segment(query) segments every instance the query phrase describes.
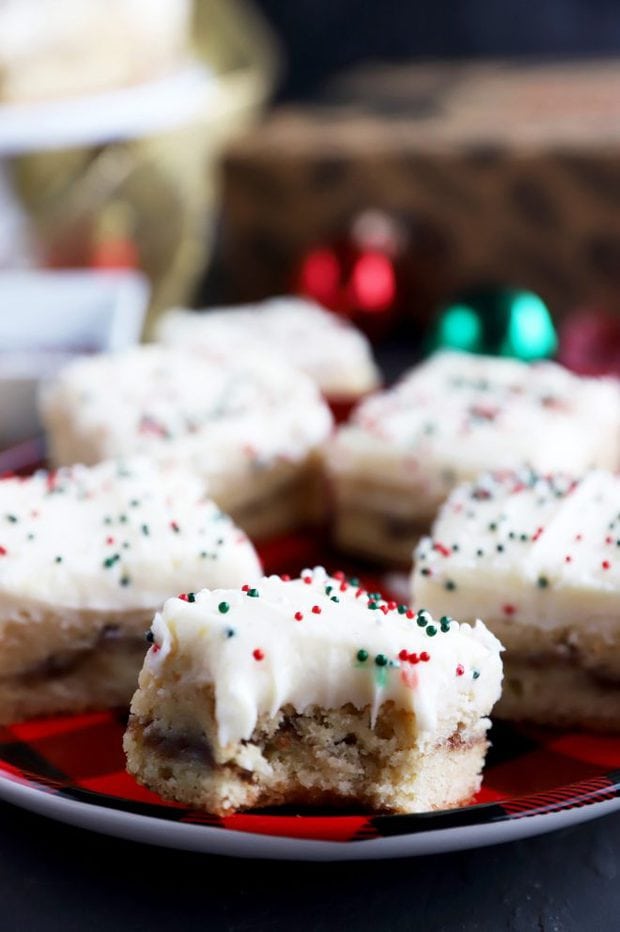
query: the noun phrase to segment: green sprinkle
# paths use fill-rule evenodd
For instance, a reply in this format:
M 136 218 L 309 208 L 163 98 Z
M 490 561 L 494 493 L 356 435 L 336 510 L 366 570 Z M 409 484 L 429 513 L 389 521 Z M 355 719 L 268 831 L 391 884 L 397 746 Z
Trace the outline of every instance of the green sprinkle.
M 399 614 L 405 614 L 407 610 L 407 606 L 401 604 L 400 606 L 399 604 L 397 610 Z
M 473 671 L 472 675 L 474 680 L 478 679 L 480 676 L 480 672 L 477 670 L 473 670 Z
M 331 596 L 331 601 L 337 603 L 339 603 L 339 597 L 335 596 Z
M 416 619 L 417 625 L 421 627 L 425 627 L 428 623 L 428 614 L 425 609 L 421 609 L 418 613 Z
M 120 514 L 119 517 L 119 522 L 123 524 L 126 523 L 127 523 L 128 519 L 127 520 L 127 515 L 123 514 Z
M 129 502 L 131 508 L 132 507 L 137 507 L 140 505 L 140 501 L 137 499 L 133 499 Z
M 32 533 L 28 533 L 27 538 L 28 540 L 32 540 L 36 538 L 35 537 L 34 533 L 30 532 Z
M 494 522 L 493 522 L 488 525 L 488 530 L 494 532 L 497 530 L 497 524 Z
M 482 549 L 478 549 L 476 552 L 476 554 L 478 557 L 482 557 L 484 555 L 484 551 Z
M 539 588 L 544 588 L 548 587 L 549 583 L 548 578 L 544 576 L 540 576 L 537 580 L 537 584 Z
M 150 532 L 148 524 L 142 524 L 141 527 L 142 534 L 145 536 L 149 536 Z
M 229 603 L 225 601 L 223 601 L 219 603 L 218 608 L 219 612 L 223 614 L 227 613 L 229 611 L 230 607 Z M 194 601 L 195 599 L 194 600 L 190 600 L 188 594 L 188 601 Z
M 378 608 L 377 603 L 373 601 L 369 601 L 367 607 L 369 608 L 367 609 L 374 610 Z
M 379 667 L 385 667 L 388 663 L 388 658 L 383 654 L 377 654 L 374 659 L 375 664 Z
M 331 593 L 333 589 L 334 588 L 330 585 L 329 585 L 325 587 L 325 594 L 329 596 Z
M 57 564 L 62 563 L 63 559 L 62 556 L 56 556 L 55 559 L 55 561 Z
M 200 553 L 200 557 L 203 559 L 207 558 L 208 556 L 208 552 L 204 551 L 201 551 Z
M 120 585 L 125 587 L 130 585 L 131 580 L 129 576 L 125 575 L 123 575 L 120 579 L 119 581 Z
M 426 627 L 426 634 L 430 637 L 431 637 L 435 636 L 437 632 L 437 628 L 431 625 L 430 625 Z
M 235 636 L 236 632 L 234 628 L 227 628 L 225 634 L 226 632 L 226 637 L 230 639 L 231 638 Z
M 191 603 L 193 603 L 196 601 L 196 597 L 194 592 L 188 592 L 187 595 L 187 601 Z
M 146 633 L 145 637 L 147 642 L 149 643 L 153 643 L 155 639 L 154 634 L 152 630 L 148 630 Z
M 369 656 L 368 651 L 364 649 L 359 649 L 356 656 L 358 661 L 362 663 L 367 661 Z
M 7 521 L 11 523 L 17 523 L 18 519 L 16 515 L 12 514 L 7 514 L 6 517 Z
M 259 597 L 259 592 L 256 588 L 252 588 L 247 591 L 247 596 L 255 598 Z
M 442 632 L 445 633 L 449 632 L 452 619 L 448 616 L 442 616 L 440 619 L 440 627 Z
M 120 554 L 114 554 L 104 559 L 103 564 L 103 568 L 110 568 L 114 566 L 114 564 L 120 560 Z
M 451 580 L 447 580 L 445 583 L 445 589 L 449 591 L 454 591 L 456 588 L 456 584 Z
M 103 523 L 106 525 L 111 525 L 112 523 L 112 518 L 109 516 L 105 516 L 103 520 Z
M 497 552 L 502 552 L 504 551 L 504 547 L 502 544 L 498 544 L 496 547 Z
M 349 583 L 351 586 L 358 587 L 360 583 L 360 582 L 359 578 L 355 577 L 351 577 L 350 579 L 349 577 Z

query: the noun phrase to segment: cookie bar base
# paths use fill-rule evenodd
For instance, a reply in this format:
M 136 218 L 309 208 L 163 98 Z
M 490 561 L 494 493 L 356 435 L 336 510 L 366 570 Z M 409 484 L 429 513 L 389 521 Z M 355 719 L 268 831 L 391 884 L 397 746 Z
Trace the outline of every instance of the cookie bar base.
M 349 705 L 334 711 L 313 706 L 301 715 L 289 706 L 282 708 L 275 717 L 261 716 L 249 741 L 234 749 L 227 760 L 217 761 L 214 746 L 205 730 L 189 730 L 171 719 L 131 716 L 124 744 L 130 774 L 163 797 L 221 816 L 249 808 L 289 804 L 304 806 L 328 805 L 353 806 L 384 812 L 413 812 L 454 807 L 470 799 L 478 791 L 487 744 L 483 728 L 467 738 L 458 731 L 437 746 L 422 749 L 417 739 L 414 716 L 387 705 L 382 708 L 374 729 L 370 727 L 370 709 L 358 710 Z
M 0 636 L 0 724 L 7 724 L 40 715 L 75 712 L 118 705 L 128 705 L 137 685 L 138 677 L 147 647 L 145 634 L 152 620 L 152 609 L 137 609 L 125 612 L 117 612 L 51 607 L 38 602 L 28 602 L 5 600 L 2 609 L 2 624 Z
M 502 697 L 494 710 L 494 717 L 562 728 L 575 728 L 614 733 L 620 733 L 620 681 L 608 681 L 567 660 L 552 658 L 523 658 L 514 655 L 508 650 L 504 656 L 504 677 Z
M 301 526 L 319 523 L 323 516 L 323 483 L 317 460 L 313 457 L 302 463 L 277 467 L 265 476 L 263 482 L 255 484 L 258 494 L 249 499 L 245 497 L 240 501 L 235 495 L 218 497 L 218 503 L 245 532 L 253 540 L 265 539 L 289 532 Z
M 64 655 L 61 662 L 54 658 L 37 668 L 25 673 L 0 677 L 0 724 L 5 725 L 44 715 L 81 712 L 89 710 L 128 705 L 135 688 L 147 645 L 143 637 L 122 637 L 85 651 L 76 651 L 74 656 Z
M 411 567 L 412 553 L 419 539 L 428 532 L 429 524 L 413 519 L 406 519 L 398 516 L 362 508 L 358 510 L 352 507 L 341 507 L 337 510 L 332 526 L 332 537 L 337 548 L 344 552 L 390 566 Z

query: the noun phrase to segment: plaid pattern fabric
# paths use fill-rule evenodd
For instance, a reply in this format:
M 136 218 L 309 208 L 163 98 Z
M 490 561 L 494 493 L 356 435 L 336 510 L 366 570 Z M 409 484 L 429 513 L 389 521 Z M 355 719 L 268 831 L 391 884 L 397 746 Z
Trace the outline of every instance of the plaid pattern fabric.
M 0 776 L 19 780 L 46 792 L 93 805 L 180 822 L 204 824 L 230 830 L 289 837 L 338 841 L 353 841 L 501 821 L 584 806 L 615 797 L 620 792 L 620 742 L 616 737 L 519 728 L 507 724 L 495 725 L 492 734 L 493 747 L 486 767 L 484 785 L 477 799 L 470 805 L 453 810 L 397 816 L 358 813 L 334 814 L 319 812 L 300 813 L 283 810 L 242 813 L 220 818 L 165 802 L 139 785 L 126 772 L 121 742 L 127 714 L 113 710 L 82 715 L 50 717 L 0 729 Z

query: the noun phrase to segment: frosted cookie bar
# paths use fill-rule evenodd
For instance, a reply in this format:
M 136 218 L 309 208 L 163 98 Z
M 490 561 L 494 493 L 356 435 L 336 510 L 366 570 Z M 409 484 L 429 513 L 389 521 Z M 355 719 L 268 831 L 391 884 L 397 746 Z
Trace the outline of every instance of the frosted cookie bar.
M 506 646 L 504 692 L 496 712 L 501 716 L 554 725 L 620 730 L 620 477 L 601 471 L 593 471 L 577 482 L 559 474 L 544 476 L 525 469 L 517 473 L 487 475 L 454 491 L 443 507 L 433 527 L 432 536 L 419 543 L 413 580 L 415 599 L 435 612 L 457 612 L 465 621 L 481 617 Z
M 194 348 L 217 348 L 234 354 L 238 346 L 250 341 L 253 346 L 278 354 L 313 379 L 323 393 L 331 399 L 352 401 L 379 386 L 380 378 L 367 338 L 354 326 L 309 300 L 290 296 L 270 299 L 254 305 L 213 309 L 198 313 L 179 309 L 168 312 L 159 322 L 157 336 L 165 344 Z
M 91 469 L 81 466 L 36 474 L 28 479 L 0 479 L 0 724 L 38 715 L 129 703 L 145 653 L 144 634 L 155 612 L 171 593 L 211 585 L 235 585 L 260 575 L 260 564 L 249 540 L 204 494 L 199 479 L 180 471 L 159 471 L 148 462 L 132 461 L 125 464 L 107 462 Z
M 206 481 L 211 497 L 253 537 L 281 532 L 315 517 L 319 504 L 319 472 L 316 450 L 331 431 L 332 417 L 314 384 L 303 374 L 264 354 L 240 350 L 233 356 L 213 351 L 199 354 L 158 346 L 141 346 L 124 352 L 80 359 L 64 369 L 42 398 L 42 415 L 47 428 L 50 454 L 55 465 L 82 461 L 91 464 L 110 457 L 143 454 L 164 463 L 179 463 L 194 470 Z
M 171 598 L 154 620 L 149 649 L 134 698 L 124 744 L 130 773 L 164 797 L 220 815 L 251 807 L 286 804 L 358 804 L 376 810 L 406 812 L 451 807 L 471 798 L 480 787 L 490 709 L 499 697 L 502 672 L 499 641 L 478 621 L 473 627 L 415 612 L 360 589 L 358 581 L 317 568 L 294 580 L 271 576 L 243 589 L 203 590 L 192 604 Z
M 615 468 L 620 461 L 620 393 L 615 380 L 579 378 L 553 363 L 527 364 L 514 360 L 442 352 L 408 373 L 393 389 L 374 395 L 360 404 L 349 423 L 341 427 L 328 447 L 327 460 L 335 502 L 335 538 L 342 548 L 388 562 L 409 562 L 416 539 L 427 531 L 440 504 L 458 481 L 470 480 L 485 469 L 513 468 L 525 464 L 544 472 L 562 468 L 578 476 L 592 466 Z

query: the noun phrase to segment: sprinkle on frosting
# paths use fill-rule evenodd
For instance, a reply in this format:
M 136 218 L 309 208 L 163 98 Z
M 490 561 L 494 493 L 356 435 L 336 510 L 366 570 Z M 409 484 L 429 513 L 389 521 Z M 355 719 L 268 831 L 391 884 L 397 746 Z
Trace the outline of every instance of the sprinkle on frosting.
M 118 611 L 142 608 L 154 611 L 169 594 L 185 586 L 241 582 L 244 576 L 257 579 L 261 569 L 252 545 L 228 519 L 222 521 L 219 509 L 205 497 L 203 485 L 197 478 L 181 469 L 162 470 L 142 459 L 134 459 L 121 466 L 112 460 L 95 467 L 74 466 L 51 473 L 40 471 L 28 479 L 8 478 L 0 479 L 0 511 L 3 515 L 0 575 L 0 593 L 18 600 L 48 602 L 69 608 Z M 212 548 L 216 540 L 222 540 L 216 559 L 204 564 L 200 555 L 205 543 Z M 148 521 L 149 534 L 143 532 L 144 524 L 127 519 L 129 514 L 139 513 Z M 169 534 L 170 521 L 178 521 L 184 534 Z
M 620 588 L 620 562 L 614 559 L 616 537 L 607 530 L 617 521 L 620 508 L 620 476 L 599 470 L 590 471 L 580 481 L 561 473 L 541 474 L 530 469 L 489 473 L 454 490 L 440 512 L 433 527 L 433 536 L 419 542 L 412 585 L 417 598 L 423 599 L 434 609 L 455 607 L 467 620 L 480 614 L 486 619 L 526 621 L 536 617 L 536 623 L 549 627 L 566 622 L 567 617 L 584 612 L 576 593 L 597 592 L 597 612 L 603 612 L 602 598 L 616 598 Z M 436 549 L 436 538 L 456 540 L 460 548 L 446 557 Z M 450 592 L 449 581 L 457 583 L 457 593 Z

